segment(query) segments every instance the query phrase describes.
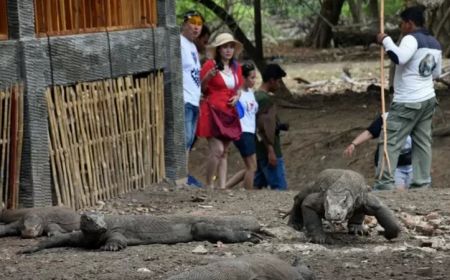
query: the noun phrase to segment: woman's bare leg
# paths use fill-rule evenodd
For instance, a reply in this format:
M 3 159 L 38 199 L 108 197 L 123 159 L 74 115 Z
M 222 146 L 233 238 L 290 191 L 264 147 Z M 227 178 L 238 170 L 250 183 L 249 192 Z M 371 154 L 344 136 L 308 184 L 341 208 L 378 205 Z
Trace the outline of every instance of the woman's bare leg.
M 213 138 L 208 138 L 208 145 L 209 149 L 208 162 L 206 170 L 206 187 L 212 189 L 214 188 L 214 182 L 213 180 L 218 168 L 220 159 L 221 159 L 224 152 L 224 147 L 223 143 L 219 139 L 212 137 Z
M 227 162 L 228 148 L 231 142 L 232 141 L 222 141 L 223 147 L 223 152 L 221 157 L 219 161 L 218 169 L 219 187 L 220 189 L 224 189 L 226 188 L 227 170 Z
M 252 155 L 244 158 L 244 160 L 246 167 L 243 184 L 246 189 L 249 190 L 253 189 L 254 176 L 257 168 L 256 155 L 257 154 Z

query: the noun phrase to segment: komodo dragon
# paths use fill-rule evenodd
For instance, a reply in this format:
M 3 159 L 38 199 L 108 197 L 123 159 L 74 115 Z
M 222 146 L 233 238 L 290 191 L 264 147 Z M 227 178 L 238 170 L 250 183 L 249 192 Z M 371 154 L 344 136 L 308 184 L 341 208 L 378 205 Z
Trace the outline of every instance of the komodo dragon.
M 377 197 L 370 193 L 364 178 L 361 174 L 350 170 L 334 169 L 326 169 L 319 174 L 317 179 L 314 184 L 299 192 L 294 199 L 294 204 L 289 214 L 290 216 L 288 224 L 299 231 L 305 226 L 307 234 L 313 243 L 331 243 L 331 238 L 323 232 L 322 223 L 322 218 L 333 223 L 341 223 L 347 220 L 349 233 L 365 234 L 363 224 L 365 214 L 375 216 L 380 224 L 385 229 L 384 234 L 385 238 L 390 239 L 397 237 L 400 231 L 400 226 L 391 210 L 386 207 Z
M 75 230 L 79 230 L 80 222 L 80 215 L 70 208 L 56 207 L 25 208 L 21 209 L 6 209 L 1 211 L 0 216 L 0 228 L 0 237 L 7 236 L 20 235 L 24 238 L 32 238 L 40 236 L 44 234 L 51 236 L 61 233 L 67 233 Z
M 213 242 L 220 241 L 228 243 L 249 241 L 256 242 L 261 237 L 255 234 L 260 231 L 260 225 L 255 218 L 240 216 L 212 217 L 190 216 L 160 216 L 138 215 L 114 215 L 106 216 L 96 213 L 86 213 L 81 216 L 80 231 L 55 236 L 42 241 L 35 246 L 25 249 L 20 253 L 29 253 L 39 251 L 46 248 L 70 246 L 68 247 L 100 248 L 107 251 L 117 251 L 123 249 L 127 246 L 153 244 L 169 244 L 205 240 Z
M 245 255 L 234 259 L 230 259 L 211 263 L 207 265 L 197 267 L 192 270 L 171 277 L 167 280 L 254 280 L 258 279 L 283 280 L 311 280 L 315 279 L 314 275 L 310 269 L 301 262 L 291 265 L 273 255 L 267 254 L 254 254 L 252 255 Z

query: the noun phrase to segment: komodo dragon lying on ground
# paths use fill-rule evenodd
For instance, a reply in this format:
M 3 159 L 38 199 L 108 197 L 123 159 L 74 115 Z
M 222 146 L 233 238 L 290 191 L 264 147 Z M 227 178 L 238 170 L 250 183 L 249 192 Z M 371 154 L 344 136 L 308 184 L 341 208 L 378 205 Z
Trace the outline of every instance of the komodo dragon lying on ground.
M 96 213 L 88 213 L 81 216 L 80 231 L 54 236 L 43 241 L 34 246 L 24 250 L 20 253 L 29 253 L 39 251 L 46 248 L 70 246 L 69 247 L 99 248 L 109 251 L 117 251 L 123 249 L 127 246 L 151 244 L 169 244 L 205 240 L 213 242 L 220 241 L 228 243 L 249 241 L 256 242 L 261 238 L 254 233 L 260 232 L 260 225 L 255 218 L 239 216 L 217 217 L 185 216 L 159 216 L 137 215 L 116 215 L 106 216 Z
M 34 208 L 12 209 L 2 210 L 0 214 L 0 227 L 0 237 L 16 235 L 20 235 L 24 238 L 32 238 L 40 236 L 44 234 L 51 236 L 61 233 L 67 233 L 75 230 L 79 230 L 80 224 L 80 215 L 71 209 L 62 207 L 44 207 L 40 208 Z
M 171 277 L 167 280 L 254 280 L 258 279 L 283 280 L 313 280 L 315 278 L 312 272 L 307 266 L 300 262 L 291 265 L 273 255 L 267 254 L 256 254 L 252 255 L 245 255 L 234 259 L 230 259 L 211 263 L 207 265 L 197 267 L 190 271 L 186 272 Z
M 341 223 L 348 220 L 348 227 L 349 233 L 364 234 L 365 232 L 363 227 L 364 215 L 370 215 L 375 216 L 380 224 L 385 229 L 384 234 L 385 238 L 390 239 L 397 237 L 400 231 L 400 227 L 394 215 L 377 197 L 370 193 L 364 178 L 361 174 L 350 170 L 332 169 L 328 169 L 321 172 L 314 184 L 299 192 L 294 199 L 294 204 L 289 214 L 290 216 L 288 224 L 299 231 L 305 226 L 307 234 L 313 243 L 331 243 L 331 238 L 323 232 L 322 223 L 322 218 L 334 223 Z

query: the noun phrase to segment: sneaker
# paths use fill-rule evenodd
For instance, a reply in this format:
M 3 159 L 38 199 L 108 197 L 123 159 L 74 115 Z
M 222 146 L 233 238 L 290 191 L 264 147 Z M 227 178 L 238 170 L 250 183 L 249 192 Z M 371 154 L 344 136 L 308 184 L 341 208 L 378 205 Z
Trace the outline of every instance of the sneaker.
M 426 183 L 424 184 L 411 184 L 409 188 L 410 189 L 427 189 L 431 188 L 431 183 Z
M 187 185 L 194 187 L 202 188 L 203 186 L 201 182 L 199 181 L 194 177 L 190 175 L 188 175 L 187 180 Z

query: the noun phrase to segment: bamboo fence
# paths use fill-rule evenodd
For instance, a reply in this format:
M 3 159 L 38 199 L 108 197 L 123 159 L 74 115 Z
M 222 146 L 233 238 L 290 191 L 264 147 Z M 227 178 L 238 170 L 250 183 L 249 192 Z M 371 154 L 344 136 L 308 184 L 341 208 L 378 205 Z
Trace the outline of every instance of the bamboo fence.
M 46 93 L 49 115 L 49 146 L 54 189 L 58 205 L 62 204 L 76 209 L 80 209 L 94 205 L 100 200 L 107 200 L 136 189 L 148 186 L 152 183 L 161 181 L 165 176 L 164 153 L 164 131 L 163 76 L 162 72 L 155 72 L 145 77 L 135 78 L 130 76 L 107 80 L 78 84 L 74 86 L 57 86 L 48 89 Z
M 111 30 L 138 28 L 157 26 L 157 0 L 34 0 L 35 13 L 36 33 L 39 36 L 73 34 Z
M 4 90 L 0 90 L 0 192 L 1 208 L 17 208 L 18 204 L 19 178 L 22 147 L 23 131 L 23 87 L 19 83 Z

